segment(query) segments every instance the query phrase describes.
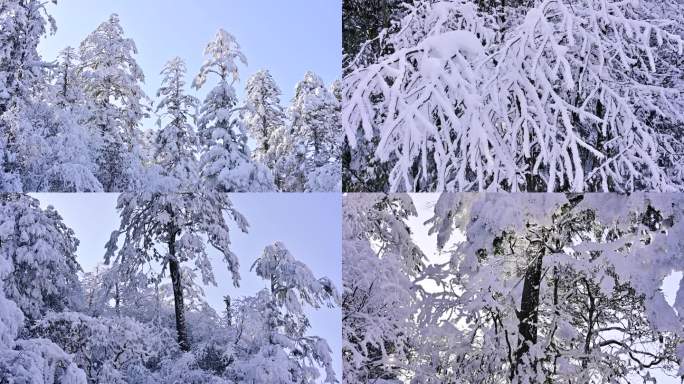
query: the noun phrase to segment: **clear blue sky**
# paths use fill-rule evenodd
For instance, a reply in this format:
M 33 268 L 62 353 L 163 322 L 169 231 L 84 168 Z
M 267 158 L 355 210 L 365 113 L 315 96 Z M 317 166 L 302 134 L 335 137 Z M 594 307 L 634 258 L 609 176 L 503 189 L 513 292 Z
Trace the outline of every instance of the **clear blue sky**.
M 58 0 L 58 4 L 47 6 L 57 23 L 57 33 L 44 39 L 38 48 L 45 60 L 53 60 L 61 49 L 67 46 L 78 47 L 81 41 L 112 13 L 118 13 L 126 35 L 135 40 L 139 51 L 137 58 L 146 75 L 145 92 L 153 98 L 160 84 L 159 72 L 170 57 L 179 56 L 186 61 L 188 69 L 188 85 L 202 64 L 204 46 L 221 27 L 235 36 L 248 60 L 248 67 L 241 68 L 241 82 L 236 87 L 240 96 L 246 79 L 261 68 L 268 68 L 284 93 L 282 101 L 287 103 L 291 98 L 296 84 L 308 69 L 316 72 L 328 83 L 341 77 L 341 0 L 204 0 L 198 1 L 178 0 Z M 201 99 L 212 84 L 209 84 L 198 95 Z
M 341 195 L 332 193 L 294 194 L 273 193 L 269 194 L 232 194 L 231 198 L 236 208 L 246 217 L 250 224 L 249 234 L 243 234 L 234 227 L 231 235 L 234 251 L 240 260 L 241 286 L 237 288 L 233 287 L 226 267 L 215 249 L 210 251 L 218 286 L 205 288 L 208 302 L 220 313 L 223 309 L 222 297 L 227 293 L 235 298 L 256 293 L 260 289 L 267 288 L 267 284 L 248 269 L 265 247 L 277 240 L 284 242 L 294 256 L 308 265 L 316 276 L 327 276 L 333 280 L 341 291 Z M 112 231 L 119 227 L 119 217 L 115 207 L 118 194 L 75 194 L 52 194 L 30 194 L 38 199 L 43 207 L 54 206 L 62 216 L 66 224 L 75 231 L 80 243 L 77 253 L 79 263 L 85 271 L 91 270 L 103 260 L 104 246 Z M 341 312 L 339 308 L 327 309 L 309 311 L 312 327 L 310 334 L 325 337 L 333 351 L 336 375 L 341 382 Z

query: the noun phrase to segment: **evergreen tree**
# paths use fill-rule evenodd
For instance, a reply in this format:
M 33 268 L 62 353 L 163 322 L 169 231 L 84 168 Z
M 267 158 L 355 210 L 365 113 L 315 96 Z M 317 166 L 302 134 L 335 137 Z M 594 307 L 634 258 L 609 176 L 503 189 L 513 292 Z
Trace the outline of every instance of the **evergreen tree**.
M 274 166 L 277 181 L 281 190 L 286 191 L 334 191 L 340 189 L 340 167 L 341 125 L 339 115 L 340 103 L 334 94 L 325 85 L 320 77 L 311 72 L 307 72 L 303 80 L 297 84 L 294 97 L 289 110 L 291 126 L 274 130 L 271 136 L 271 158 L 277 159 Z
M 319 76 L 311 72 L 307 72 L 303 80 L 298 83 L 295 89 L 295 95 L 290 110 L 292 125 L 292 134 L 301 138 L 308 160 L 307 173 L 311 172 L 316 168 L 323 166 L 338 158 L 340 132 L 341 127 L 337 118 L 336 109 L 338 105 L 336 98 L 325 85 Z
M 6 194 L 0 196 L 0 216 L 2 220 L 2 231 L 0 235 L 0 259 L 9 260 L 11 267 L 4 277 L 4 288 L 5 296 L 16 303 L 22 311 L 28 321 L 33 321 L 50 311 L 59 311 L 79 307 L 80 284 L 77 275 L 80 270 L 75 254 L 78 243 L 73 231 L 65 225 L 57 212 L 51 206 L 44 210 L 40 208 L 38 200 L 24 195 Z
M 7 0 L 0 4 L 0 24 L 2 28 L 0 32 L 0 44 L 3 48 L 0 52 L 0 116 L 16 104 L 29 99 L 35 89 L 36 84 L 42 80 L 42 60 L 37 51 L 37 47 L 41 38 L 46 34 L 48 25 L 55 30 L 54 20 L 47 13 L 44 2 L 36 0 Z
M 41 316 L 49 311 L 61 311 L 74 304 L 72 294 L 78 287 L 76 272 L 78 265 L 72 256 L 77 243 L 70 229 L 66 228 L 55 211 L 50 208 L 46 211 L 39 209 L 37 200 L 24 195 L 0 195 L 0 377 L 3 382 L 15 382 L 57 384 L 62 383 L 87 384 L 86 376 L 69 354 L 47 339 L 22 337 L 31 333 L 24 325 L 34 322 Z
M 26 1 L 22 0 L 7 0 L 0 5 L 0 48 L 0 115 L 0 191 L 23 191 L 21 168 L 21 158 L 18 154 L 20 144 L 17 141 L 17 136 L 24 136 L 24 132 L 18 132 L 16 127 L 10 126 L 14 121 L 6 116 L 7 112 L 12 109 L 17 113 L 26 109 L 26 103 L 30 101 L 43 72 L 41 59 L 37 51 L 40 38 L 46 34 L 48 23 L 54 31 L 54 21 L 47 13 L 44 2 L 37 0 Z
M 2 43 L 7 45 L 6 55 L 0 68 L 0 73 L 6 73 L 7 85 L 2 87 L 7 97 L 0 104 L 0 124 L 3 134 L 0 139 L 7 170 L 0 190 L 57 191 L 65 192 L 76 191 L 99 191 L 102 187 L 93 174 L 95 170 L 89 151 L 90 142 L 78 120 L 80 111 L 65 107 L 50 81 L 52 74 L 37 52 L 37 44 L 46 31 L 46 25 L 49 21 L 54 31 L 54 24 L 46 12 L 43 4 L 39 2 L 9 2 L 2 5 L 3 17 L 11 16 L 4 24 Z
M 306 153 L 302 138 L 294 134 L 291 126 L 287 125 L 276 129 L 271 133 L 270 140 L 269 157 L 275 159 L 273 171 L 275 178 L 275 182 L 279 191 L 289 192 L 304 191 L 307 180 L 307 164 Z
M 158 132 L 156 137 L 154 158 L 156 163 L 160 165 L 162 175 L 174 178 L 176 184 L 175 189 L 179 191 L 195 191 L 199 181 L 199 166 L 195 157 L 198 146 L 198 138 L 194 128 L 191 124 L 194 120 L 197 107 L 199 101 L 193 96 L 184 93 L 186 68 L 185 63 L 177 56 L 167 63 L 161 73 L 163 77 L 161 88 L 157 91 L 157 97 L 161 97 L 156 109 L 157 114 L 162 110 L 158 122 L 160 126 L 164 118 L 169 119 L 167 125 Z
M 144 270 L 152 261 L 161 265 L 161 276 L 169 276 L 172 283 L 178 344 L 183 351 L 190 350 L 185 313 L 186 307 L 183 282 L 182 267 L 184 263 L 193 262 L 200 275 L 204 284 L 216 284 L 212 267 L 206 251 L 205 239 L 222 254 L 236 286 L 239 282 L 238 257 L 230 251 L 229 228 L 226 218 L 231 218 L 241 230 L 247 231 L 247 223 L 243 216 L 235 210 L 226 194 L 209 191 L 201 192 L 169 193 L 152 192 L 125 193 L 120 196 L 118 206 L 121 217 L 120 229 L 113 232 L 110 240 L 107 245 L 106 264 L 112 263 L 117 275 L 115 299 L 119 305 L 123 289 L 138 289 L 141 283 L 136 278 L 139 272 L 145 272 L 150 278 L 155 278 L 156 271 Z M 123 235 L 123 244 L 119 250 L 117 241 Z
M 219 83 L 210 91 L 201 107 L 198 124 L 200 139 L 202 143 L 201 172 L 208 188 L 223 192 L 255 192 L 270 191 L 274 189 L 272 177 L 268 169 L 252 161 L 243 124 L 238 113 L 240 109 L 233 85 L 238 79 L 238 61 L 246 65 L 246 59 L 234 37 L 220 28 L 213 40 L 207 46 L 205 50 L 206 59 L 192 85 L 197 89 L 203 88 L 210 74 L 219 77 Z
M 78 73 L 80 62 L 80 58 L 77 50 L 72 47 L 67 47 L 59 52 L 56 64 L 52 76 L 55 87 L 55 96 L 56 102 L 59 106 L 72 108 L 81 107 L 85 107 L 86 102 L 82 79 L 79 78 Z
M 333 97 L 331 111 L 328 117 L 328 125 L 333 133 L 331 143 L 330 158 L 328 162 L 317 168 L 309 174 L 305 190 L 313 192 L 342 192 L 342 179 L 341 158 L 343 143 L 343 129 L 341 119 L 342 95 L 342 86 L 341 81 L 337 80 L 332 83 L 329 90 Z
M 280 103 L 281 90 L 277 85 L 268 70 L 261 70 L 248 79 L 245 91 L 246 103 L 249 109 L 245 114 L 245 123 L 251 135 L 256 141 L 256 148 L 253 152 L 254 159 L 272 169 L 276 160 L 270 156 L 272 153 L 270 139 L 273 131 L 285 125 L 285 120 L 286 116 Z
M 299 383 L 313 383 L 318 379 L 319 373 L 315 363 L 326 369 L 325 383 L 337 383 L 332 367 L 331 351 L 326 341 L 322 338 L 305 334 L 309 327 L 309 321 L 303 310 L 303 305 L 319 308 L 324 305 L 332 307 L 338 304 L 339 298 L 336 288 L 328 278 L 316 278 L 306 265 L 295 259 L 282 243 L 277 242 L 266 247 L 262 255 L 252 266 L 257 275 L 270 282 L 270 290 L 262 290 L 257 295 L 242 302 L 238 310 L 239 338 L 236 343 L 240 354 L 244 354 L 234 370 L 235 379 L 239 382 L 256 382 L 274 384 Z
M 109 19 L 101 24 L 81 43 L 79 51 L 81 62 L 78 74 L 83 80 L 85 92 L 91 103 L 90 120 L 88 124 L 91 134 L 99 136 L 101 141 L 97 156 L 98 172 L 97 176 L 106 191 L 119 191 L 130 190 L 140 181 L 143 162 L 140 145 L 142 136 L 139 126 L 142 119 L 148 115 L 148 99 L 141 87 L 144 77 L 142 70 L 134 59 L 137 49 L 133 40 L 125 37 L 117 14 L 112 14 Z

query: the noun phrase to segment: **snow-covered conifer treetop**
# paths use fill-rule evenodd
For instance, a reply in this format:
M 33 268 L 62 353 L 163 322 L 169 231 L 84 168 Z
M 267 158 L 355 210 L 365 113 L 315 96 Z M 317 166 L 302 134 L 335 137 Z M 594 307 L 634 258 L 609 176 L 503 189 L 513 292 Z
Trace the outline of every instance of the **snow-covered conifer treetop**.
M 208 43 L 204 51 L 205 56 L 207 57 L 193 83 L 194 88 L 201 88 L 206 81 L 209 74 L 215 74 L 224 82 L 230 81 L 231 86 L 235 82 L 239 80 L 238 62 L 247 65 L 247 60 L 234 36 L 222 29 L 219 29 L 215 36 L 214 40 Z

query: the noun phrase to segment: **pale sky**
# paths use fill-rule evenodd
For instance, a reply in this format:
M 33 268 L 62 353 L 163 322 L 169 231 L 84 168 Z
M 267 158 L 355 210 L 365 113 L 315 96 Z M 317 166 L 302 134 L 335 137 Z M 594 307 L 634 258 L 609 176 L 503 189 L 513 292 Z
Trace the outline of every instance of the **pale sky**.
M 239 257 L 241 280 L 239 288 L 233 287 L 230 275 L 222 259 L 214 249 L 209 250 L 218 286 L 205 287 L 207 301 L 219 314 L 224 310 L 223 295 L 228 294 L 233 298 L 254 294 L 264 288 L 268 288 L 268 284 L 249 269 L 266 246 L 276 241 L 283 241 L 294 257 L 307 264 L 317 277 L 328 276 L 341 289 L 341 195 L 333 193 L 257 193 L 253 194 L 231 194 L 232 203 L 247 219 L 250 225 L 250 233 L 244 234 L 232 226 L 232 251 Z M 54 206 L 63 218 L 66 225 L 73 229 L 80 243 L 77 253 L 77 260 L 85 271 L 91 271 L 99 263 L 103 262 L 104 246 L 113 230 L 119 227 L 119 217 L 115 207 L 118 194 L 83 194 L 69 193 L 61 194 L 51 193 L 47 194 L 30 194 L 41 201 L 41 207 Z M 308 310 L 312 327 L 309 334 L 325 337 L 333 352 L 334 365 L 337 376 L 341 382 L 341 312 L 339 308 L 330 309 Z

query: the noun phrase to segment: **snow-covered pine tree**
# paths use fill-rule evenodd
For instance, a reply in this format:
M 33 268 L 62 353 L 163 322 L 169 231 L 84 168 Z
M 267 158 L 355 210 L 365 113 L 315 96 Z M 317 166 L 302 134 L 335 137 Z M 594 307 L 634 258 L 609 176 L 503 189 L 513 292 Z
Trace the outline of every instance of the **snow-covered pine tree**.
M 180 192 L 196 191 L 199 181 L 199 166 L 196 156 L 199 143 L 196 131 L 192 124 L 194 122 L 199 102 L 195 97 L 185 94 L 185 83 L 186 67 L 184 62 L 179 57 L 175 57 L 167 63 L 161 73 L 163 77 L 161 88 L 157 91 L 157 97 L 162 97 L 155 110 L 159 115 L 158 123 L 161 127 L 162 120 L 169 119 L 168 123 L 157 133 L 154 145 L 154 160 L 161 168 L 162 176 L 173 178 L 174 188 Z
M 79 49 L 80 63 L 78 74 L 81 77 L 86 95 L 90 100 L 90 118 L 87 124 L 91 134 L 99 136 L 101 142 L 98 151 L 97 163 L 99 168 L 97 175 L 105 191 L 121 191 L 133 189 L 140 181 L 140 173 L 144 162 L 140 145 L 142 134 L 140 128 L 140 121 L 149 114 L 149 100 L 140 86 L 145 77 L 134 56 L 138 51 L 133 40 L 125 37 L 118 15 L 112 14 L 109 19 L 98 26 L 81 44 Z
M 333 283 L 326 277 L 316 278 L 308 267 L 293 256 L 282 243 L 278 242 L 266 247 L 262 255 L 252 266 L 258 276 L 270 282 L 270 289 L 264 289 L 255 296 L 242 301 L 238 307 L 236 325 L 239 337 L 236 341 L 238 352 L 238 359 L 232 373 L 237 382 L 257 382 L 267 384 L 316 383 L 320 375 L 317 365 L 325 369 L 324 383 L 337 383 L 332 366 L 331 350 L 324 339 L 306 334 L 310 326 L 304 307 L 320 308 L 322 306 L 333 307 L 339 304 L 339 296 Z
M 80 59 L 77 50 L 72 47 L 68 46 L 60 51 L 51 76 L 56 89 L 55 94 L 56 103 L 63 107 L 68 106 L 72 108 L 79 106 L 84 108 L 86 101 L 82 82 L 78 75 L 78 71 Z
M 329 90 L 334 102 L 331 110 L 332 112 L 329 116 L 329 125 L 334 133 L 334 142 L 330 160 L 322 166 L 317 168 L 309 174 L 305 190 L 313 192 L 338 192 L 342 191 L 342 175 L 341 160 L 343 141 L 343 131 L 341 121 L 341 90 L 341 81 L 335 80 L 331 85 Z
M 95 176 L 96 166 L 91 156 L 92 152 L 90 146 L 92 141 L 84 126 L 79 123 L 77 116 L 71 109 L 61 107 L 53 101 L 53 89 L 52 85 L 40 92 L 36 100 L 24 103 L 22 107 L 13 107 L 1 117 L 6 124 L 13 139 L 12 154 L 17 161 L 18 174 L 21 178 L 22 189 L 27 191 L 66 192 L 93 192 L 102 190 L 102 186 Z
M 245 89 L 245 96 L 248 109 L 245 115 L 245 125 L 256 142 L 256 148 L 252 153 L 254 160 L 265 165 L 270 169 L 273 169 L 276 159 L 270 156 L 273 152 L 269 149 L 273 146 L 270 142 L 273 131 L 284 126 L 286 118 L 284 110 L 280 102 L 281 91 L 268 70 L 260 70 L 248 79 Z
M 295 88 L 295 94 L 289 109 L 290 118 L 292 126 L 291 131 L 295 144 L 291 149 L 293 153 L 304 157 L 304 167 L 300 170 L 306 173 L 301 178 L 308 184 L 320 186 L 322 182 L 316 178 L 321 177 L 325 178 L 325 174 L 340 168 L 341 132 L 340 116 L 338 108 L 340 104 L 336 98 L 320 77 L 309 70 Z M 334 191 L 339 185 L 339 173 L 336 178 L 326 180 L 335 184 L 325 186 L 324 191 Z M 311 190 L 305 185 L 297 185 L 294 191 L 302 191 Z
M 86 384 L 86 375 L 77 366 L 72 357 L 55 344 L 44 338 L 25 338 L 33 332 L 24 326 L 33 323 L 49 311 L 61 311 L 76 306 L 79 283 L 76 273 L 79 268 L 73 253 L 78 242 L 74 237 L 72 231 L 63 224 L 58 214 L 51 208 L 41 210 L 36 200 L 25 195 L 5 194 L 0 196 L 0 377 L 3 382 L 11 383 L 15 382 L 57 384 L 63 383 Z
M 38 200 L 28 196 L 19 194 L 0 194 L 0 259 L 10 262 L 3 281 L 4 292 L 6 297 L 16 303 L 23 313 L 27 321 L 34 321 L 49 311 L 61 311 L 79 306 L 80 285 L 77 275 L 80 268 L 75 255 L 78 242 L 72 230 L 65 225 L 57 212 L 51 207 L 41 210 Z
M 0 23 L 3 27 L 0 33 L 0 46 L 4 47 L 0 57 L 0 160 L 0 191 L 99 191 L 101 187 L 93 175 L 93 166 L 88 154 L 88 142 L 81 126 L 77 124 L 73 111 L 62 109 L 53 99 L 45 64 L 37 53 L 37 46 L 41 37 L 45 35 L 49 24 L 54 31 L 54 22 L 45 10 L 45 3 L 38 1 L 7 1 L 0 5 Z
M 304 191 L 305 186 L 307 182 L 307 174 L 306 169 L 307 165 L 305 149 L 301 142 L 301 138 L 293 134 L 292 127 L 288 124 L 275 129 L 270 136 L 270 145 L 268 157 L 275 159 L 273 171 L 276 185 L 279 191 L 288 192 Z
M 54 21 L 46 11 L 45 2 L 36 0 L 5 0 L 0 5 L 0 24 L 2 28 L 0 32 L 0 44 L 3 48 L 0 52 L 0 116 L 16 104 L 29 99 L 33 93 L 36 83 L 41 81 L 43 72 L 42 61 L 37 51 L 37 47 L 40 40 L 47 32 L 48 24 L 54 31 L 55 27 Z
M 46 340 L 50 340 L 62 348 L 84 372 L 88 383 L 100 383 L 125 384 L 133 382 L 142 383 L 157 383 L 147 365 L 151 366 L 172 351 L 174 342 L 172 334 L 151 324 L 141 323 L 129 317 L 91 317 L 78 312 L 66 312 L 62 313 L 50 313 L 32 327 L 32 333 Z
M 120 228 L 112 233 L 111 240 L 107 243 L 106 264 L 112 263 L 117 275 L 118 282 L 115 288 L 115 300 L 119 303 L 123 289 L 135 289 L 137 282 L 136 277 L 141 271 L 155 279 L 161 270 L 161 276 L 169 276 L 172 282 L 178 344 L 183 351 L 189 351 L 190 347 L 185 316 L 184 281 L 181 271 L 184 264 L 191 262 L 199 273 L 204 284 L 215 284 L 213 269 L 206 251 L 206 241 L 222 254 L 235 285 L 239 283 L 238 258 L 230 249 L 229 229 L 227 219 L 232 219 L 241 230 L 247 231 L 248 224 L 245 219 L 233 206 L 227 194 L 213 191 L 186 192 L 182 193 L 144 191 L 135 193 L 124 193 L 119 197 L 118 206 L 121 217 Z M 148 267 L 153 261 L 161 267 L 155 270 Z M 123 244 L 119 250 L 117 243 L 123 236 Z
M 208 188 L 223 192 L 262 192 L 274 190 L 273 177 L 268 169 L 252 160 L 245 132 L 244 124 L 239 113 L 244 108 L 237 106 L 238 102 L 233 85 L 238 79 L 238 61 L 246 65 L 246 59 L 234 37 L 220 28 L 213 41 L 209 42 L 205 50 L 206 59 L 193 83 L 196 89 L 203 87 L 210 75 L 216 75 L 220 81 L 207 95 L 200 109 L 200 116 L 198 122 L 198 129 L 202 145 L 201 160 L 201 172 Z
M 104 188 L 96 177 L 98 169 L 96 161 L 97 157 L 97 150 L 101 143 L 100 134 L 94 134 L 88 129 L 87 125 L 90 120 L 92 101 L 86 97 L 83 80 L 78 74 L 80 63 L 80 58 L 77 50 L 71 47 L 67 47 L 58 54 L 57 61 L 50 74 L 51 80 L 51 104 L 62 112 L 68 123 L 63 135 L 55 135 L 55 139 L 62 137 L 61 143 L 51 143 L 51 147 L 61 149 L 56 151 L 63 158 L 50 162 L 54 164 L 73 164 L 73 172 L 63 172 L 67 175 L 73 175 L 71 179 L 64 177 L 65 181 L 49 189 L 56 192 L 79 191 L 100 191 Z M 71 181 L 72 187 L 66 184 Z

